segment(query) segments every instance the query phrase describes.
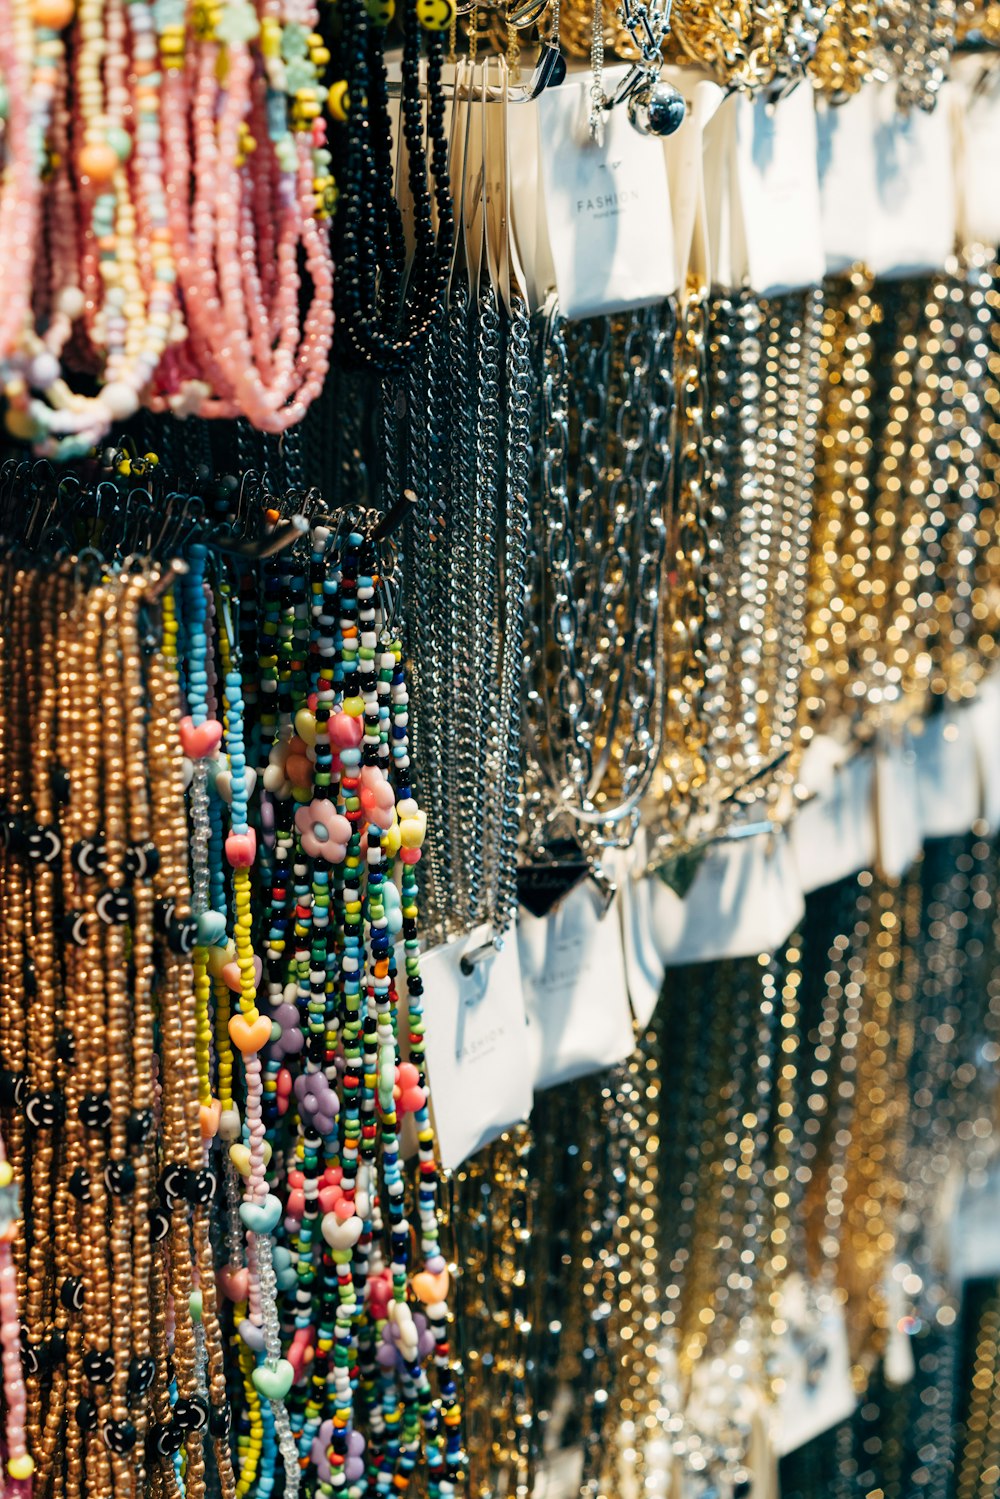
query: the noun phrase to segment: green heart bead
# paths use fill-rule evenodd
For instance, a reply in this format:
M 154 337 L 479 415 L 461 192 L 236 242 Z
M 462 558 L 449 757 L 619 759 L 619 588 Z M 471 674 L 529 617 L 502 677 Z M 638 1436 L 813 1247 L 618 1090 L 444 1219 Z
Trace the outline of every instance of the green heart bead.
M 292 1365 L 287 1359 L 279 1359 L 274 1367 L 264 1363 L 252 1371 L 253 1384 L 261 1396 L 273 1401 L 282 1401 L 291 1389 L 294 1378 L 294 1370 Z
M 189 1311 L 192 1321 L 196 1324 L 200 1324 L 203 1319 L 203 1298 L 201 1290 L 196 1289 L 189 1295 Z
M 227 935 L 225 914 L 208 908 L 197 917 L 197 935 L 199 944 L 205 946 L 224 945 Z
M 244 1201 L 239 1208 L 240 1217 L 245 1226 L 258 1235 L 265 1235 L 271 1233 L 281 1218 L 282 1208 L 280 1199 L 270 1192 L 262 1203 Z

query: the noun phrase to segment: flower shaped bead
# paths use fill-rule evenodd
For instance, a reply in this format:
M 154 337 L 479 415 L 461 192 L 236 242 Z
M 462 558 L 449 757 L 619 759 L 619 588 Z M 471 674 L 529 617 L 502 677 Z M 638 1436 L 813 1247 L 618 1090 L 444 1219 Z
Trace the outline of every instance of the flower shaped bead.
M 363 811 L 368 821 L 382 830 L 386 830 L 396 822 L 395 796 L 392 787 L 377 767 L 364 765 L 361 772 L 360 783 L 360 798 Z
M 329 1483 L 331 1478 L 329 1456 L 334 1424 L 332 1419 L 327 1419 L 321 1425 L 313 1441 L 311 1451 L 312 1459 L 316 1466 L 318 1476 L 322 1482 Z M 365 1439 L 361 1433 L 351 1430 L 347 1437 L 347 1453 L 343 1467 L 344 1476 L 349 1483 L 355 1483 L 363 1477 L 365 1470 L 363 1455 L 365 1451 Z
M 402 1371 L 407 1360 L 412 1361 L 416 1357 L 425 1358 L 433 1351 L 435 1344 L 434 1336 L 429 1330 L 426 1317 L 421 1313 L 417 1313 L 407 1322 L 388 1321 L 383 1330 L 381 1343 L 376 1352 L 376 1360 L 383 1369 L 390 1369 L 396 1366 Z
M 301 838 L 303 849 L 309 857 L 320 859 L 332 864 L 344 862 L 351 833 L 351 826 L 347 819 L 336 812 L 334 804 L 327 800 L 317 799 L 307 806 L 299 808 L 295 815 L 295 822 Z
M 230 46 L 245 44 L 254 39 L 259 33 L 259 21 L 254 7 L 242 0 L 229 0 L 215 28 L 217 38 Z
M 294 1081 L 294 1092 L 302 1113 L 324 1137 L 332 1133 L 335 1120 L 340 1108 L 339 1098 L 332 1088 L 324 1071 L 301 1073 Z
M 419 1071 L 415 1065 L 405 1061 L 396 1068 L 395 1086 L 393 1090 L 397 1114 L 401 1115 L 418 1111 L 426 1102 L 427 1092 L 419 1084 Z

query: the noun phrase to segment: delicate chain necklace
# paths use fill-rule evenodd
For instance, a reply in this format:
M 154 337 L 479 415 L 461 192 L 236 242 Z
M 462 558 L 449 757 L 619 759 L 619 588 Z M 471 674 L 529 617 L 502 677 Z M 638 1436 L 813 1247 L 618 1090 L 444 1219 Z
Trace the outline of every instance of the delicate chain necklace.
M 526 650 L 526 796 L 529 851 L 537 859 L 554 836 L 569 834 L 595 864 L 607 843 L 631 841 L 638 803 L 649 786 L 659 753 L 664 709 L 663 619 L 670 470 L 672 311 L 669 305 L 573 328 L 551 307 L 540 338 L 539 426 L 542 444 L 540 484 L 531 530 L 536 538 Z
M 426 498 L 418 497 L 415 516 L 429 520 L 429 529 L 413 539 L 405 557 L 408 596 L 425 600 L 414 627 L 414 734 L 421 764 L 441 766 L 425 790 L 439 834 L 427 874 L 431 929 L 440 936 L 455 935 L 486 922 L 496 938 L 508 930 L 516 909 L 516 850 L 519 788 L 520 672 L 527 523 L 528 364 L 526 310 L 517 297 L 508 315 L 492 286 L 483 286 L 473 309 L 466 277 L 456 272 L 449 294 L 446 335 L 434 333 L 430 348 L 436 382 L 449 389 L 450 420 L 409 405 L 406 426 L 411 472 L 426 474 Z
M 866 510 L 874 433 L 871 427 L 875 347 L 873 330 L 879 314 L 870 276 L 858 268 L 842 280 L 829 281 L 825 288 L 820 373 L 821 427 L 822 439 L 817 448 L 814 516 L 808 589 L 802 709 L 803 731 L 820 732 L 854 712 L 850 696 L 853 686 L 859 622 L 859 583 L 865 569 L 858 554 Z

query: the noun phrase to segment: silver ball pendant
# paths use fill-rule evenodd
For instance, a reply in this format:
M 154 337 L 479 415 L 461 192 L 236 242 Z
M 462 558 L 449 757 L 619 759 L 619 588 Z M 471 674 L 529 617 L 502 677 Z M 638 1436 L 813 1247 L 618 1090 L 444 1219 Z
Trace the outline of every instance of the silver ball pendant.
M 653 85 L 634 94 L 628 102 L 628 115 L 631 123 L 641 134 L 666 137 L 675 133 L 685 119 L 686 107 L 684 98 L 672 84 L 665 82 L 658 82 Z

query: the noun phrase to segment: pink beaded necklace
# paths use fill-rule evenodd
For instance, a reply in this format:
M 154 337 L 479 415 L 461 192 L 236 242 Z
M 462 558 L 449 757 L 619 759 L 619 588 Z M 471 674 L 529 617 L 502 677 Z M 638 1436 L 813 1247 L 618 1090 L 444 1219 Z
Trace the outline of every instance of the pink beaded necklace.
M 0 72 L 9 87 L 9 116 L 0 143 L 7 168 L 0 195 L 0 378 L 8 429 L 48 456 L 73 457 L 86 451 L 143 405 L 181 415 L 246 417 L 259 429 L 280 433 L 300 421 L 325 382 L 333 330 L 333 271 L 327 223 L 333 190 L 321 111 L 326 95 L 317 73 L 326 59 L 312 0 L 225 0 L 211 16 L 192 0 L 168 8 L 129 4 L 122 0 L 0 0 Z M 64 378 L 69 365 L 98 379 L 97 395 L 81 395 Z M 303 306 L 303 262 L 309 285 Z
M 269 124 L 277 96 L 269 77 L 256 71 L 248 40 L 265 25 L 280 26 L 270 14 L 261 20 L 245 0 L 230 0 L 214 33 L 191 42 L 181 66 L 168 69 L 164 92 L 170 223 L 189 322 L 188 363 L 211 372 L 212 395 L 199 403 L 199 415 L 228 417 L 243 413 L 260 429 L 278 433 L 298 422 L 323 385 L 333 330 L 333 273 L 327 231 L 315 216 L 317 154 L 322 151 L 322 127 L 279 131 Z M 301 326 L 298 258 L 301 245 L 313 293 Z M 296 26 L 311 37 L 316 21 L 315 6 L 306 6 Z M 167 395 L 158 401 L 161 408 L 175 405 Z M 223 57 L 225 85 L 218 83 Z

